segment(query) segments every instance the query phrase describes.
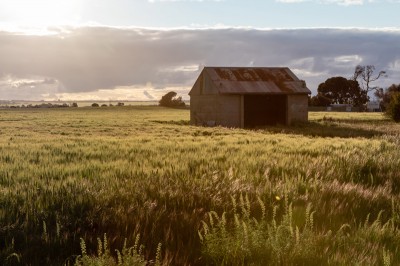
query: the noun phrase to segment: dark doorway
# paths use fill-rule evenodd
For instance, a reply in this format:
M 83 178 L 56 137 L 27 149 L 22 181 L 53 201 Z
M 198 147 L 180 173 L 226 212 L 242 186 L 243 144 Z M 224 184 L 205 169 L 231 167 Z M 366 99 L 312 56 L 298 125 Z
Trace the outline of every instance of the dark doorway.
M 260 126 L 272 125 L 281 124 L 286 125 L 287 95 L 244 95 L 244 127 L 249 128 Z

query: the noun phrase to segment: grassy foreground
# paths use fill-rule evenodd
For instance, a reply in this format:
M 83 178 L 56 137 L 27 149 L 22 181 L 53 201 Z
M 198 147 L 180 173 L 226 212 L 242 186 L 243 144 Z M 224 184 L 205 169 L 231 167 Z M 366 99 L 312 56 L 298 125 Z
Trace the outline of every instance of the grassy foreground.
M 189 111 L 151 107 L 134 107 L 46 109 L 0 110 L 0 265 L 85 265 L 97 263 L 97 265 L 125 264 L 146 265 L 145 260 L 151 264 L 186 265 L 400 265 L 400 126 L 375 113 L 310 113 L 310 122 L 292 127 L 271 127 L 255 130 L 220 128 L 206 128 L 189 126 Z

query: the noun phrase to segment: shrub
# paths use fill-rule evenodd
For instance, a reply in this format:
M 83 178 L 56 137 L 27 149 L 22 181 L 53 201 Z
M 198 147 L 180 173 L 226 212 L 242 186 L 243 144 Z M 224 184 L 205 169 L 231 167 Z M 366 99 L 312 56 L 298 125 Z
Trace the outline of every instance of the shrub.
M 400 93 L 394 93 L 391 98 L 390 102 L 386 110 L 386 115 L 392 119 L 396 122 L 400 122 Z
M 95 103 L 94 103 L 90 106 L 95 107 L 99 107 L 99 104 Z
M 183 102 L 182 97 L 176 97 L 177 95 L 177 93 L 172 91 L 164 95 L 159 102 L 160 107 L 161 106 L 168 107 L 185 107 L 185 103 Z

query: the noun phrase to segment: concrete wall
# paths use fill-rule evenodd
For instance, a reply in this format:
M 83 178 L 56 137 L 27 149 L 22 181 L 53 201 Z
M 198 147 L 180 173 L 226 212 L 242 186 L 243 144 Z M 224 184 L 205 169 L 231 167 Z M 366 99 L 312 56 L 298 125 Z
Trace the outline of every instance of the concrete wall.
M 287 115 L 287 124 L 290 125 L 295 122 L 307 122 L 308 120 L 308 96 L 306 95 L 288 95 L 287 102 L 287 106 L 288 110 Z
M 213 94 L 215 95 L 195 95 L 191 96 L 190 101 L 190 105 L 191 113 L 190 111 L 191 123 L 193 125 L 206 126 L 210 126 L 219 125 L 229 127 L 241 127 L 241 95 L 232 95 L 232 96 Z
M 242 118 L 243 113 L 242 112 L 243 105 L 242 100 L 243 97 L 239 95 L 223 95 L 216 94 L 212 95 L 192 95 L 190 99 L 190 110 L 191 124 L 201 126 L 214 126 L 219 125 L 229 127 L 243 127 Z M 287 124 L 290 125 L 296 122 L 308 122 L 308 99 L 307 95 L 287 95 Z
M 214 84 L 211 79 L 205 72 L 204 69 L 197 79 L 191 90 L 189 94 L 192 96 L 195 95 L 207 95 L 214 94 L 212 95 L 218 94 L 218 90 L 216 89 Z
M 194 95 L 200 95 L 201 93 L 201 88 L 202 90 L 201 86 L 203 82 L 201 82 L 203 79 L 203 75 L 200 75 L 193 86 L 191 90 L 189 95 L 192 97 Z
M 241 95 L 222 95 L 218 94 L 218 90 L 214 87 L 214 84 L 209 76 L 204 74 L 204 70 L 196 82 L 191 92 L 190 103 L 190 110 L 191 123 L 192 125 L 207 126 L 214 126 L 219 125 L 229 127 L 241 127 Z

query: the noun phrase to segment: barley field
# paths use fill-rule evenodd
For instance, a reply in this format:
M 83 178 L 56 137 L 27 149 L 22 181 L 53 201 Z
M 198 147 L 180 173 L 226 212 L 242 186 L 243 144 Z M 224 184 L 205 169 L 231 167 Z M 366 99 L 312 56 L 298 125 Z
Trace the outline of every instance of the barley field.
M 47 109 L 0 109 L 0 265 L 400 265 L 400 125 L 391 122 L 378 113 L 331 113 L 317 112 L 309 114 L 310 122 L 289 127 L 280 126 L 255 129 L 208 128 L 189 126 L 189 110 L 139 106 L 123 107 Z

